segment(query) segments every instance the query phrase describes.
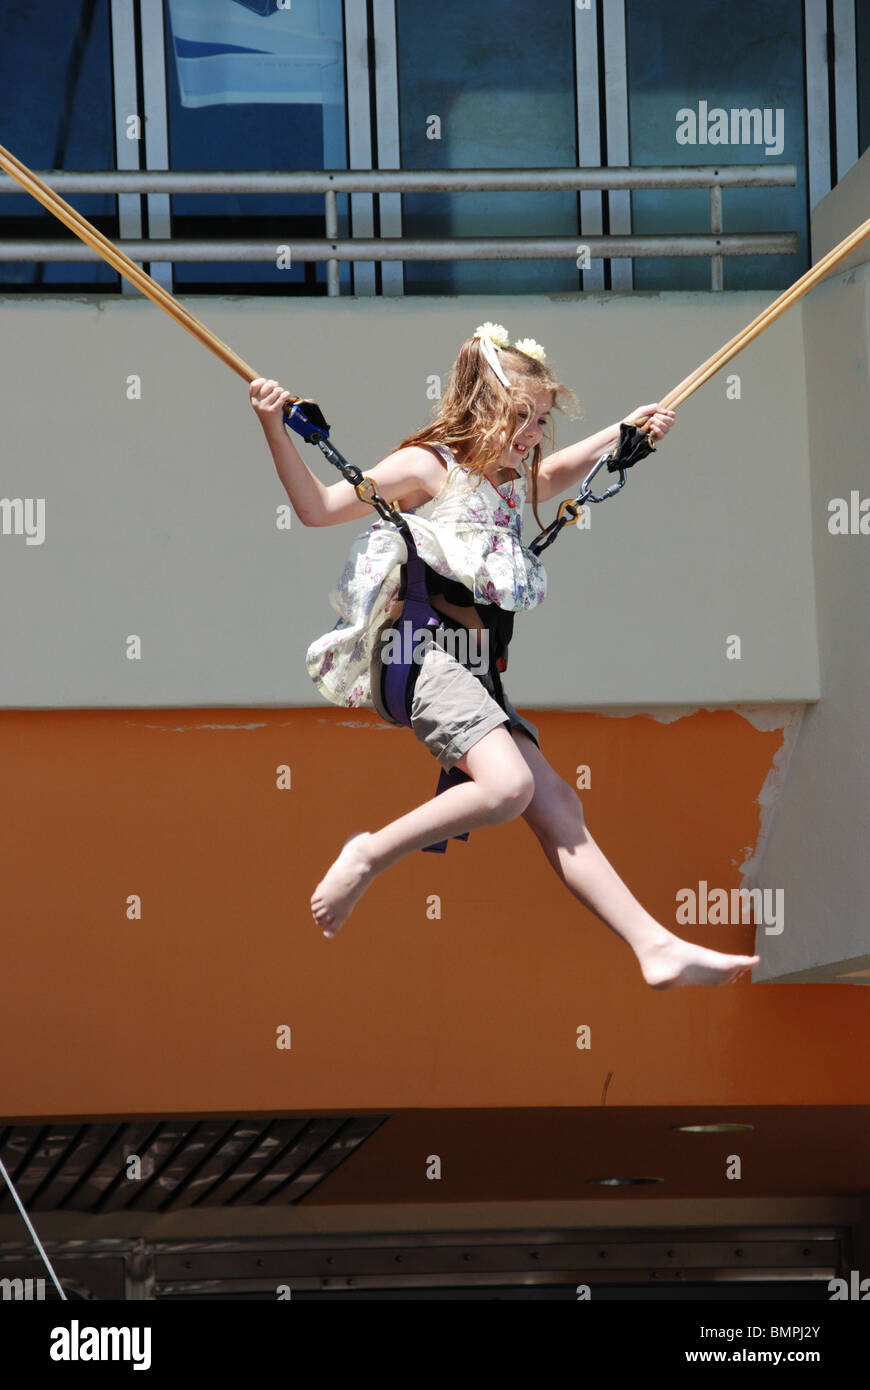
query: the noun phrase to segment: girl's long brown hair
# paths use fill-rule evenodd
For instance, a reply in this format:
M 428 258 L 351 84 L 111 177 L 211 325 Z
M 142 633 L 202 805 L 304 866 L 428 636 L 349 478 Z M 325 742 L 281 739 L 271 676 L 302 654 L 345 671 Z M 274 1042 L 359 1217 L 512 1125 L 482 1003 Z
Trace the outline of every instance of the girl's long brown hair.
M 573 393 L 558 380 L 546 364 L 514 347 L 497 348 L 499 361 L 510 383 L 510 390 L 498 378 L 484 355 L 480 338 L 472 337 L 465 341 L 452 368 L 442 397 L 430 422 L 401 442 L 396 448 L 442 444 L 459 454 L 464 467 L 478 476 L 478 486 L 484 474 L 516 439 L 527 421 L 518 414 L 522 406 L 531 414 L 536 393 L 552 392 L 554 409 L 569 407 L 572 415 L 578 413 L 578 403 Z M 540 527 L 545 526 L 537 512 L 537 478 L 543 450 L 539 444 L 534 448 L 531 466 L 533 512 Z M 554 423 L 551 418 L 548 431 L 550 448 L 554 448 Z

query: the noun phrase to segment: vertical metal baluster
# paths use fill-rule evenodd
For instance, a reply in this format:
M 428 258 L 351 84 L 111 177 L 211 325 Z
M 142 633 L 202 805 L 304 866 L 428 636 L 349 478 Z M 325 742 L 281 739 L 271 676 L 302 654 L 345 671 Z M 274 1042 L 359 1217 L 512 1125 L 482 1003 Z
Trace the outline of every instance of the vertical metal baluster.
M 710 187 L 710 229 L 712 234 L 719 235 L 723 231 L 722 220 L 722 190 L 721 185 L 713 183 Z M 723 291 L 723 256 L 714 254 L 711 258 L 711 291 Z
M 334 189 L 330 189 L 325 192 L 325 209 L 326 231 L 327 240 L 332 241 L 336 240 L 338 236 L 337 196 Z M 337 258 L 330 258 L 327 263 L 327 290 L 328 296 L 340 296 L 339 262 Z

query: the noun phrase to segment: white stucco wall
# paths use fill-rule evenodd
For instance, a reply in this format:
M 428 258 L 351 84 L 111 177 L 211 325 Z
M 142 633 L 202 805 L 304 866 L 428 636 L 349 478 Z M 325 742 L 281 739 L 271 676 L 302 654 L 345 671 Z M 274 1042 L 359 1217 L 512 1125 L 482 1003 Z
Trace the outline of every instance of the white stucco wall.
M 327 530 L 276 529 L 276 508 L 286 501 L 241 380 L 149 302 L 140 298 L 0 298 L 3 443 L 1 499 L 46 499 L 43 543 L 0 531 L 2 606 L 0 708 L 317 705 L 304 664 L 307 643 L 335 621 L 326 598 L 361 522 Z M 655 455 L 637 466 L 619 497 L 592 510 L 590 531 L 568 530 L 549 554 L 550 598 L 538 612 L 519 618 L 508 685 L 514 702 L 537 707 L 600 708 L 813 701 L 819 695 L 811 551 L 803 345 L 800 312 L 791 311 L 734 362 L 742 397 L 728 401 L 723 373 L 679 409 L 677 426 Z M 188 307 L 261 372 L 321 401 L 338 448 L 365 469 L 428 416 L 427 377 L 445 377 L 460 342 L 485 318 L 505 322 L 513 335 L 537 337 L 585 407 L 582 422 L 559 420 L 558 446 L 592 432 L 666 392 L 751 319 L 771 296 L 750 292 L 724 294 L 335 300 L 190 298 Z M 300 442 L 303 458 L 327 480 L 334 477 L 320 453 Z M 142 660 L 126 658 L 129 634 L 142 638 Z M 725 642 L 733 634 L 741 639 L 741 659 L 728 660 Z M 140 376 L 142 400 L 127 400 L 127 378 Z M 538 530 L 527 513 L 526 536 Z
M 761 860 L 759 883 L 784 892 L 784 929 L 778 936 L 759 932 L 757 947 L 763 958 L 755 980 L 839 980 L 870 984 L 870 602 L 870 473 L 867 442 L 870 437 L 870 266 L 865 253 L 852 268 L 822 283 L 803 302 L 811 479 L 813 553 L 816 581 L 822 689 L 820 702 L 806 711 Z M 870 159 L 866 154 L 814 213 L 814 244 L 820 254 L 843 237 L 870 208 Z M 840 497 L 852 510 L 854 493 L 859 533 L 831 534 L 831 502 Z M 858 208 L 856 187 L 863 187 L 863 214 L 850 223 Z M 869 534 L 859 534 L 862 515 Z

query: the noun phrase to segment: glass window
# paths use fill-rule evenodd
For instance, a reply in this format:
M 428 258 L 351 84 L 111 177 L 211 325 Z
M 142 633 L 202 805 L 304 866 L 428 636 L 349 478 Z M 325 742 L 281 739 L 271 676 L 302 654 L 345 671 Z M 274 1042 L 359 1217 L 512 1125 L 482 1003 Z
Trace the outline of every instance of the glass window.
M 484 0 L 442 0 L 434 7 L 415 0 L 396 0 L 401 166 L 426 169 L 575 166 L 577 159 L 574 60 L 573 5 L 542 5 L 534 0 Z M 407 237 L 578 235 L 577 194 L 560 192 L 418 194 L 403 196 L 403 232 Z M 575 257 L 563 260 L 405 263 L 405 292 L 422 294 L 564 292 L 580 288 Z
M 289 8 L 279 9 L 275 0 L 165 0 L 169 125 L 169 163 L 172 170 L 312 170 L 347 167 L 342 0 L 294 0 Z M 292 263 L 293 240 L 326 236 L 323 195 L 173 195 L 171 200 L 173 236 L 180 239 L 272 239 L 277 247 L 290 245 L 290 266 L 282 269 L 274 262 L 175 263 L 174 287 L 184 292 L 236 289 L 245 292 L 297 294 L 326 293 L 326 264 Z M 346 198 L 339 198 L 339 231 L 346 236 Z M 343 292 L 349 288 L 348 266 L 341 266 Z
M 111 54 L 108 0 L 84 0 L 53 6 L 49 23 L 40 6 L 4 6 L 0 12 L 0 137 L 10 152 L 32 169 L 111 170 L 115 165 Z M 57 287 L 67 290 L 119 287 L 119 277 L 103 260 L 83 262 L 0 262 L 0 287 L 3 293 Z M 73 239 L 73 234 L 28 194 L 3 194 L 2 188 L 13 181 L 0 171 L 0 235 L 9 240 Z M 116 201 L 111 195 L 76 195 L 70 202 L 112 240 L 118 237 Z
M 803 6 L 791 0 L 692 0 L 692 5 L 681 5 L 679 23 L 675 25 L 671 6 L 650 5 L 647 0 L 626 0 L 631 164 L 635 165 L 773 164 L 795 163 L 798 183 L 792 188 L 727 189 L 723 191 L 723 229 L 726 233 L 794 231 L 800 236 L 797 256 L 724 258 L 724 289 L 783 288 L 796 280 L 808 268 Z M 709 195 L 705 190 L 642 190 L 632 195 L 634 233 L 709 232 Z M 709 258 L 648 258 L 635 259 L 635 289 L 710 288 Z

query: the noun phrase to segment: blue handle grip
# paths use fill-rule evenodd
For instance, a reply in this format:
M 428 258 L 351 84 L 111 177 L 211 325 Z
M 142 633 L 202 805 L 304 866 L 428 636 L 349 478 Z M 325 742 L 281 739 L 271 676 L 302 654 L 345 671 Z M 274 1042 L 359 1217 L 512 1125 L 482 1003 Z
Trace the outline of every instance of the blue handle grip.
M 327 439 L 329 435 L 329 426 L 315 402 L 306 402 L 304 412 L 299 402 L 294 402 L 291 406 L 285 407 L 284 416 L 284 424 L 301 435 L 306 442 L 315 443 L 318 438 Z

